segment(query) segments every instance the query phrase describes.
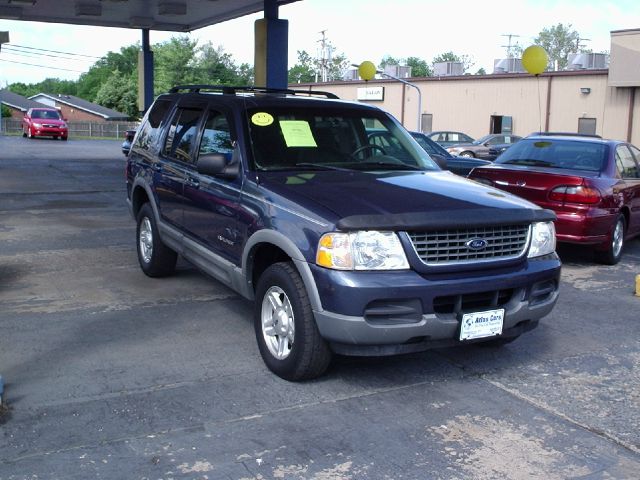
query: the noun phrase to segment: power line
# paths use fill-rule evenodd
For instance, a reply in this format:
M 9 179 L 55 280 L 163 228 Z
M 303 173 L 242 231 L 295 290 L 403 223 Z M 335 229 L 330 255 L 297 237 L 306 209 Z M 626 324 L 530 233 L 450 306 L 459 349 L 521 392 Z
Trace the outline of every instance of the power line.
M 10 46 L 23 49 L 34 50 L 45 52 L 56 53 L 68 55 L 85 57 L 89 58 L 98 59 L 103 58 L 101 57 L 93 56 L 68 52 L 52 50 L 38 48 L 34 47 L 24 46 L 12 44 L 6 44 L 5 47 Z
M 87 59 L 76 59 L 64 56 L 42 53 L 25 51 L 17 49 L 12 48 L 4 45 L 3 50 L 12 55 L 21 56 L 32 58 L 48 57 L 51 58 L 59 58 L 67 60 L 76 62 L 81 61 L 91 61 Z
M 53 69 L 66 71 L 80 73 L 85 73 L 84 71 L 80 71 L 76 70 L 68 69 L 57 67 L 48 66 L 44 65 L 40 65 L 23 62 L 14 61 L 10 60 L 0 59 L 1 62 L 5 62 L 10 63 L 25 65 L 37 67 L 49 69 Z

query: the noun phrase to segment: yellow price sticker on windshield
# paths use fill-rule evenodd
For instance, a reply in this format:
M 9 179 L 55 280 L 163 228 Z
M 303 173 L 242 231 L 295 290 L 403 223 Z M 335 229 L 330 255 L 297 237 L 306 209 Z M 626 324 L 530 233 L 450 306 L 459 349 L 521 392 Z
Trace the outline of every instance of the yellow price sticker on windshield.
M 279 122 L 287 147 L 317 147 L 317 146 L 308 122 L 300 120 L 284 120 Z
M 274 120 L 273 116 L 271 114 L 264 112 L 259 112 L 252 115 L 251 119 L 252 123 L 258 126 L 267 126 L 272 124 Z

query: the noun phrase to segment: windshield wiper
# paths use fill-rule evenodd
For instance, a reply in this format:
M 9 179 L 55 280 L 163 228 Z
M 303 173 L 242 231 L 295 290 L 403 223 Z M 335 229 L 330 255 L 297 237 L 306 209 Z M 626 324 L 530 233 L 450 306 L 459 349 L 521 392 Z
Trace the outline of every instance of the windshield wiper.
M 515 159 L 504 162 L 500 162 L 505 164 L 524 165 L 534 166 L 547 167 L 557 167 L 554 163 L 546 161 L 541 160 L 529 159 Z
M 351 170 L 345 167 L 339 167 L 334 165 L 322 164 L 303 162 L 299 163 L 295 163 L 295 167 L 301 167 L 306 169 L 313 168 L 311 169 L 327 170 L 342 171 Z
M 353 165 L 359 169 L 360 166 L 367 167 L 372 167 L 389 169 L 394 170 L 407 170 L 424 171 L 425 169 L 420 167 L 403 163 L 392 162 L 376 161 L 368 161 L 364 162 L 360 162 Z

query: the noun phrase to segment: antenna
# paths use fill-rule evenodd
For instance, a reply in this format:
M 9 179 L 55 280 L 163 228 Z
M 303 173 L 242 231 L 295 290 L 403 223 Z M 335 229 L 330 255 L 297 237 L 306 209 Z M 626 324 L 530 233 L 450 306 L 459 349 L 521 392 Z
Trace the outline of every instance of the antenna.
M 512 38 L 516 37 L 520 37 L 520 35 L 514 34 L 503 34 L 500 36 L 507 37 L 508 37 L 508 45 L 502 45 L 503 48 L 507 48 L 507 58 L 512 58 Z
M 591 39 L 585 38 L 581 38 L 579 35 L 576 39 L 576 52 L 580 52 L 580 49 L 586 45 L 582 44 L 581 45 L 581 41 L 591 41 Z

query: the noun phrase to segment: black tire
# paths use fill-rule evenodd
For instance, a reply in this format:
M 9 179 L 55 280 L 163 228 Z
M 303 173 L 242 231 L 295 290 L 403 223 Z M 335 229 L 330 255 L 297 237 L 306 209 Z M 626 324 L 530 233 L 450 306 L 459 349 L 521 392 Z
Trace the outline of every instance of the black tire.
M 605 250 L 595 252 L 595 257 L 597 262 L 607 265 L 616 265 L 621 259 L 624 247 L 624 239 L 626 228 L 626 224 L 625 217 L 621 214 L 619 214 L 613 227 L 610 239 L 605 249 Z
M 151 205 L 149 203 L 145 203 L 137 214 L 137 224 L 136 239 L 138 258 L 141 268 L 146 275 L 150 277 L 161 277 L 170 275 L 174 272 L 177 260 L 177 253 L 166 246 L 161 240 Z
M 68 137 L 63 137 L 65 136 L 61 137 L 61 138 L 63 141 L 67 141 L 68 139 Z
M 469 151 L 464 151 L 459 154 L 460 157 L 473 158 L 475 158 L 475 156 L 473 152 Z
M 284 380 L 295 381 L 316 378 L 325 372 L 331 361 L 331 350 L 318 331 L 304 284 L 300 275 L 293 265 L 288 262 L 275 263 L 265 270 L 257 282 L 254 322 L 256 338 L 262 358 L 269 369 Z M 279 355 L 274 349 L 279 349 L 283 346 Z M 273 335 L 269 334 L 269 330 L 273 330 Z

